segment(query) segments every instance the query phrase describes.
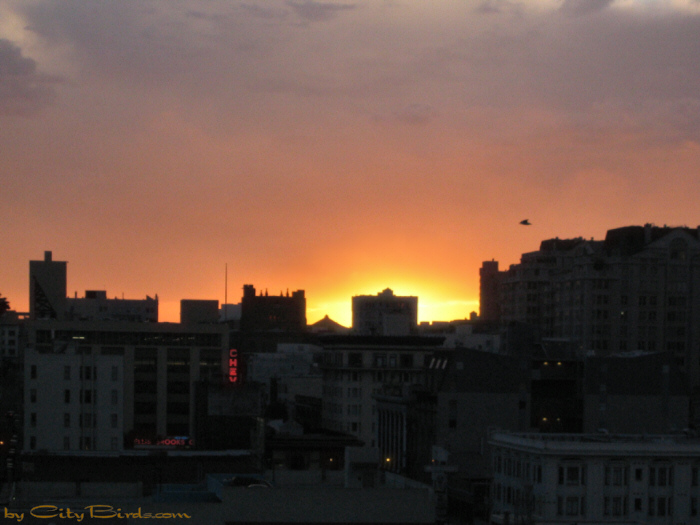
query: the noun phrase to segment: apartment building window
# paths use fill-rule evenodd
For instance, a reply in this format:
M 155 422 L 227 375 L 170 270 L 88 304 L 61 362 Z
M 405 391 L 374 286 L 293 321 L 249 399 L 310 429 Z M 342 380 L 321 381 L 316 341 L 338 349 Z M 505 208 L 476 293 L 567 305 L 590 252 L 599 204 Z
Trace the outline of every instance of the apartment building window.
M 94 395 L 94 391 L 92 390 L 82 390 L 81 388 L 80 395 L 81 403 L 83 403 L 90 404 L 94 402 L 96 396 Z
M 35 365 L 31 365 L 30 370 L 30 379 L 36 379 L 37 377 L 37 366 Z
M 32 403 L 36 403 L 37 399 L 37 390 L 35 389 L 31 389 L 30 392 L 30 402 Z
M 67 390 L 64 390 L 64 403 L 66 403 L 67 404 L 71 402 L 71 392 L 69 389 L 65 389 Z
M 79 420 L 79 424 L 81 428 L 97 428 L 97 415 L 92 413 L 86 413 L 84 414 L 80 414 Z
M 64 413 L 64 427 L 66 428 L 70 428 L 70 413 Z
M 451 429 L 455 429 L 457 426 L 457 412 L 458 408 L 457 401 L 458 400 L 452 399 L 448 401 L 448 427 Z
M 31 450 L 35 450 L 36 448 L 36 436 L 30 436 L 29 443 L 29 444 Z
M 642 481 L 643 479 L 643 469 L 639 468 L 636 468 L 635 471 L 635 480 L 638 481 Z
M 699 471 L 698 467 L 692 467 L 691 474 L 691 486 L 695 486 L 694 487 L 698 486 L 698 481 L 699 477 L 698 475 Z
M 559 495 L 557 498 L 557 514 L 561 516 L 563 515 L 570 516 L 585 516 L 585 497 L 571 496 L 564 497 Z
M 649 486 L 673 486 L 673 470 L 671 466 L 660 466 L 658 467 L 651 467 L 649 471 Z
M 397 355 L 395 354 L 390 354 L 389 357 L 389 367 L 392 368 L 396 368 L 397 366 Z
M 37 423 L 37 414 L 36 412 L 32 412 L 31 414 L 30 412 L 30 426 L 32 427 L 36 427 Z
M 64 368 L 64 380 L 70 380 L 71 378 L 71 366 L 69 365 L 65 365 Z
M 64 436 L 63 441 L 63 446 L 64 450 L 70 450 L 70 437 L 68 436 Z
M 605 478 L 604 482 L 606 486 L 624 486 L 628 485 L 628 468 L 624 466 L 605 466 Z
M 559 467 L 559 485 L 586 485 L 586 470 L 584 465 L 567 465 Z
M 118 403 L 119 396 L 118 395 L 118 391 L 116 390 L 112 390 L 111 393 L 111 404 L 113 405 L 117 405 Z
M 693 516 L 697 516 L 698 514 L 698 498 L 696 497 L 691 497 L 690 500 L 690 515 Z
M 97 380 L 96 367 L 86 366 L 80 366 L 80 380 Z
M 386 354 L 376 354 L 374 357 L 374 366 L 380 368 L 386 367 L 387 362 L 387 358 Z
M 648 516 L 657 516 L 661 517 L 666 516 L 672 516 L 672 497 L 648 497 Z
M 362 367 L 362 353 L 358 352 L 352 352 L 348 354 L 348 366 L 351 367 Z
M 628 501 L 626 496 L 617 496 L 613 497 L 604 497 L 604 507 L 603 512 L 604 516 L 608 516 L 619 517 L 628 515 L 628 509 L 627 505 Z M 641 507 L 641 500 L 638 501 Z

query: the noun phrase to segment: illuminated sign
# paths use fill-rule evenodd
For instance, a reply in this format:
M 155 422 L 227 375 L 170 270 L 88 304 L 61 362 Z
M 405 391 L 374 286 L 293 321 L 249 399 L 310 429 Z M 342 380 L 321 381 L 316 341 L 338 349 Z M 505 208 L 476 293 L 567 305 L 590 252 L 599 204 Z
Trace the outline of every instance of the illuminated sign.
M 194 446 L 194 439 L 187 436 L 165 436 L 167 437 L 153 439 L 149 438 L 134 438 L 134 447 L 190 447 Z
M 228 383 L 235 384 L 239 383 L 238 364 L 238 353 L 236 349 L 229 349 L 228 370 Z

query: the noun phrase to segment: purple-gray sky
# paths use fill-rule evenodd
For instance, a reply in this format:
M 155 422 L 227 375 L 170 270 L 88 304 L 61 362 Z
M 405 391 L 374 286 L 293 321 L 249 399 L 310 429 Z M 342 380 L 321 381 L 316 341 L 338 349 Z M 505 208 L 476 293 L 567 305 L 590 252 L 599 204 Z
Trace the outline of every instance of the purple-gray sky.
M 177 320 L 180 298 L 224 298 L 224 264 L 229 267 L 229 301 L 238 301 L 244 282 L 275 293 L 288 288 L 307 290 L 309 322 L 328 315 L 349 325 L 351 296 L 392 288 L 398 293 L 420 296 L 421 320 L 462 318 L 478 308 L 478 267 L 494 257 L 505 267 L 549 237 L 602 237 L 608 228 L 645 223 L 697 226 L 700 185 L 700 3 L 696 0 L 530 0 L 526 1 L 414 0 L 171 0 L 0 0 L 0 216 L 3 262 L 0 268 L 0 292 L 19 310 L 27 309 L 27 261 L 53 249 L 55 259 L 69 261 L 69 292 L 99 289 L 133 298 L 159 293 L 163 320 Z M 517 225 L 526 217 L 534 226 Z

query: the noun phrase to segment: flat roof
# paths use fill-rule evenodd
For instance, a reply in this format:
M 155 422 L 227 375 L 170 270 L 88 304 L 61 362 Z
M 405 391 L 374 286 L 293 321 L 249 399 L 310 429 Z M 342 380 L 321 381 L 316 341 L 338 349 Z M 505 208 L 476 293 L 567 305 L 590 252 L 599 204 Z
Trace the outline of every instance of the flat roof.
M 494 446 L 506 447 L 518 451 L 548 455 L 563 455 L 594 456 L 598 455 L 633 456 L 691 456 L 700 458 L 700 440 L 698 436 L 685 433 L 679 434 L 608 434 L 603 432 L 591 434 L 558 434 L 493 432 L 489 438 L 489 443 Z

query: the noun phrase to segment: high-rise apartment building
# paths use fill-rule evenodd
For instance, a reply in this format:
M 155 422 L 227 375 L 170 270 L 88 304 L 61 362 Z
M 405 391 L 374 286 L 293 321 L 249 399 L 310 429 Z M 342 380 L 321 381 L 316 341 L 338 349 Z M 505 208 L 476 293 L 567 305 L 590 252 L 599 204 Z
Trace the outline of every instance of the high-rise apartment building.
M 648 224 L 609 230 L 604 241 L 573 239 L 551 239 L 542 242 L 539 251 L 523 254 L 520 262 L 497 274 L 501 323 L 519 322 L 535 326 L 543 338 L 563 338 L 576 344 L 580 352 L 606 355 L 619 352 L 640 351 L 648 352 L 665 351 L 672 353 L 676 362 L 688 372 L 691 378 L 699 378 L 700 330 L 700 229 L 681 227 L 658 227 Z
M 353 331 L 359 335 L 369 335 L 402 336 L 414 333 L 417 327 L 418 311 L 418 298 L 414 296 L 396 296 L 391 289 L 387 288 L 375 296 L 356 296 L 352 297 Z

